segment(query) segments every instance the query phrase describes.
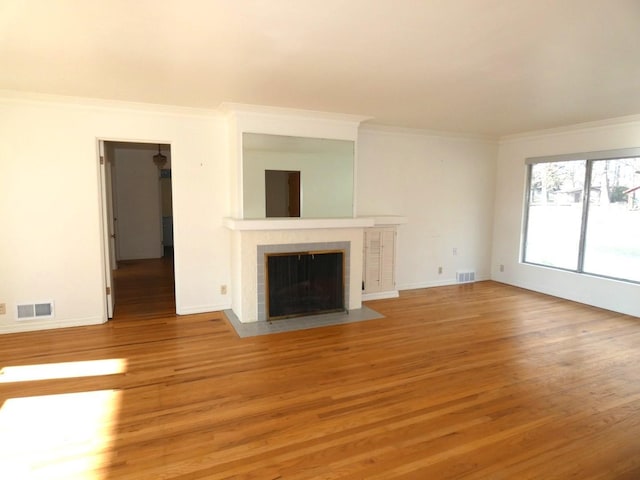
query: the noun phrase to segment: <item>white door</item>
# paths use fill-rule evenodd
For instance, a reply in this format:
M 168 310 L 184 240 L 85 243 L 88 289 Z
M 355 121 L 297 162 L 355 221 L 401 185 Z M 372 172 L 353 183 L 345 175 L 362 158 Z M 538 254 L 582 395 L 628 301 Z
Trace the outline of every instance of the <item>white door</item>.
M 101 180 L 102 225 L 104 259 L 103 259 L 105 274 L 107 317 L 113 318 L 114 305 L 113 270 L 116 264 L 115 253 L 115 240 L 112 191 L 111 161 L 105 153 L 104 141 L 99 140 L 99 156 Z

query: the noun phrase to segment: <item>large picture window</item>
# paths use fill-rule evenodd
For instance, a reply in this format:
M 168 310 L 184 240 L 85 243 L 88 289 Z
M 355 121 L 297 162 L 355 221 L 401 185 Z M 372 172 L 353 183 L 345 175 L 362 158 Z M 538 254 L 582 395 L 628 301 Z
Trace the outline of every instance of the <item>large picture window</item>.
M 523 262 L 640 283 L 640 148 L 603 152 L 527 159 L 528 169 L 528 188 L 523 250 Z

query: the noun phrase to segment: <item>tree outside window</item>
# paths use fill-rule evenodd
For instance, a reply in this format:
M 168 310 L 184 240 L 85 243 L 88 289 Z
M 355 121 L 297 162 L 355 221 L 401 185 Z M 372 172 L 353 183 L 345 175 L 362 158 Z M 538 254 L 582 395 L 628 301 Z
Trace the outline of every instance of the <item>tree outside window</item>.
M 595 158 L 532 162 L 529 166 L 529 177 L 523 255 L 524 262 L 640 283 L 640 187 L 640 156 L 625 158 Z

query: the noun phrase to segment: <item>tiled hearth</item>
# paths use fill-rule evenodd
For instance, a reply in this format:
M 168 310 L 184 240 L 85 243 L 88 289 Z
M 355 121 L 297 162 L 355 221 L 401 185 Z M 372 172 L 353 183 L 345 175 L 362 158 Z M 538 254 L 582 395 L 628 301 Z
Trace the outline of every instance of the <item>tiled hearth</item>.
M 241 323 L 232 310 L 224 310 L 225 315 L 240 338 L 310 329 L 330 326 L 347 324 L 383 318 L 383 315 L 363 305 L 360 309 L 352 310 L 349 312 L 343 312 L 333 313 L 272 321 L 263 321 L 247 323 Z

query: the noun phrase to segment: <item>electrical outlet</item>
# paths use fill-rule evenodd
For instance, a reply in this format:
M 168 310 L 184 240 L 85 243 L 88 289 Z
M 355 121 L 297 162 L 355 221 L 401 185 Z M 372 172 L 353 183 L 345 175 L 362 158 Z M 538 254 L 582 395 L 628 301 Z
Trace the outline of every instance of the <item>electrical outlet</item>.
M 6 313 L 6 304 L 4 303 L 0 303 L 0 315 L 5 315 Z
M 458 250 L 455 246 L 453 249 L 453 255 L 456 256 L 457 256 L 458 252 Z
M 438 267 L 438 274 L 442 274 L 443 272 L 443 267 L 439 266 L 441 267 Z
M 220 293 L 223 295 L 226 295 L 227 293 L 227 285 L 221 285 L 220 289 Z
M 502 264 L 499 265 L 499 270 L 500 272 L 504 272 L 504 265 Z

